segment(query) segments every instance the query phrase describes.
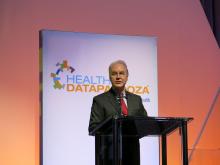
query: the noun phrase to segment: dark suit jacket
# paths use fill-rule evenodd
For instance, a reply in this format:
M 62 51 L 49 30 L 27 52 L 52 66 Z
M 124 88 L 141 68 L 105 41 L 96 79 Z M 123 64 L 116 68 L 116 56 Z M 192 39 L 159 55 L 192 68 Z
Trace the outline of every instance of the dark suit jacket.
M 115 92 L 111 89 L 107 92 L 106 92 L 94 97 L 92 106 L 91 111 L 89 126 L 89 132 L 93 130 L 96 126 L 109 117 L 112 116 L 122 113 L 120 111 L 120 106 L 117 101 Z M 128 116 L 147 116 L 147 113 L 143 106 L 141 97 L 139 96 L 126 91 L 127 104 L 128 108 Z
M 93 130 L 96 126 L 109 117 L 112 116 L 116 115 L 121 113 L 120 106 L 116 98 L 117 97 L 115 93 L 112 88 L 107 92 L 106 92 L 94 97 L 92 106 L 91 111 L 89 126 L 89 132 Z M 138 165 L 140 160 L 139 151 L 139 139 L 137 138 L 124 138 L 123 141 L 123 165 Z M 126 95 L 128 110 L 128 116 L 147 116 L 147 113 L 143 106 L 141 97 L 139 96 L 126 91 Z M 110 143 L 113 141 L 110 139 L 104 139 L 106 148 L 108 148 L 108 154 L 106 155 L 109 155 L 105 164 L 111 164 L 111 159 L 112 146 Z

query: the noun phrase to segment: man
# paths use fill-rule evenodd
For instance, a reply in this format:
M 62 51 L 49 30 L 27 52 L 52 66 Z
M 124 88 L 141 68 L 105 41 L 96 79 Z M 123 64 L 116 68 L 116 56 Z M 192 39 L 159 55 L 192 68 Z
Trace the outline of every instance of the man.
M 141 97 L 126 91 L 125 86 L 127 82 L 129 73 L 128 72 L 127 66 L 125 62 L 121 60 L 119 60 L 110 64 L 109 69 L 109 76 L 112 86 L 110 90 L 106 92 L 94 97 L 92 106 L 91 111 L 89 126 L 89 132 L 91 132 L 96 126 L 109 117 L 114 116 L 120 114 L 124 116 L 147 116 L 147 113 L 143 106 Z M 139 154 L 139 141 L 136 137 L 134 138 L 123 138 L 122 147 L 122 159 L 123 165 L 138 165 L 140 161 Z M 107 158 L 105 155 L 105 161 L 104 165 L 110 165 L 112 161 L 112 145 L 110 145 L 112 139 L 106 138 L 105 143 L 107 149 L 103 152 L 107 152 Z M 121 109 L 119 106 L 118 99 L 120 99 Z

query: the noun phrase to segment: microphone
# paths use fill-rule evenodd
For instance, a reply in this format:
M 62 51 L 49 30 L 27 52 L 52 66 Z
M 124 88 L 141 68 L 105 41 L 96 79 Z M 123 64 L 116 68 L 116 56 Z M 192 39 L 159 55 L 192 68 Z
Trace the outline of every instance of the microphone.
M 121 96 L 119 95 L 116 96 L 116 101 L 120 107 L 121 101 Z
M 118 111 L 117 112 L 119 116 L 124 117 L 123 113 L 122 112 L 121 104 L 121 100 L 125 98 L 127 99 L 126 95 L 125 95 L 122 93 L 116 96 L 116 101 L 118 105 Z
M 116 97 L 116 99 L 122 99 L 126 98 L 127 100 L 127 96 L 125 94 L 121 93 L 122 94 L 118 94 Z
M 121 95 L 117 95 L 116 98 L 117 104 L 118 102 L 120 106 L 121 104 L 121 99 L 125 99 L 123 98 L 127 99 L 126 95 L 120 94 Z

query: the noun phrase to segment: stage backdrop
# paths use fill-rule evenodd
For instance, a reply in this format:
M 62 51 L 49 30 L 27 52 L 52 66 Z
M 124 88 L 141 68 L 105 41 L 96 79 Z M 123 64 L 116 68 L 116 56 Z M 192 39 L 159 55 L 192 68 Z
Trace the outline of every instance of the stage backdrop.
M 41 163 L 44 165 L 71 165 L 75 164 L 86 165 L 95 165 L 94 138 L 88 135 L 88 127 L 92 101 L 92 97 L 108 90 L 111 86 L 108 75 L 108 67 L 111 62 L 120 59 L 126 61 L 129 71 L 129 79 L 127 85 L 127 90 L 142 96 L 144 106 L 150 116 L 158 116 L 157 77 L 157 46 L 155 37 L 139 36 L 111 35 L 85 33 L 67 32 L 44 30 L 40 32 L 41 68 L 41 84 L 42 82 L 41 105 L 42 110 Z M 140 140 L 141 144 L 141 164 L 155 164 L 159 165 L 159 142 L 157 137 L 148 137 Z

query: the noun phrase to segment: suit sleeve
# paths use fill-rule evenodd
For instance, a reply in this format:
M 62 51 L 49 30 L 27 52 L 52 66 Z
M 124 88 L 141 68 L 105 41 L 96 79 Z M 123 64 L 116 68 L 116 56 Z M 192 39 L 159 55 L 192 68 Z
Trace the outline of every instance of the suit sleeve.
M 142 100 L 140 96 L 139 95 L 140 103 L 139 101 L 140 105 L 140 110 L 142 115 L 144 116 L 148 116 L 147 111 L 146 111 L 142 102 Z
M 104 119 L 104 112 L 103 107 L 99 101 L 97 100 L 99 99 L 94 98 L 93 101 L 91 111 L 89 124 L 89 128 L 88 129 L 90 133 L 99 123 L 101 123 Z

